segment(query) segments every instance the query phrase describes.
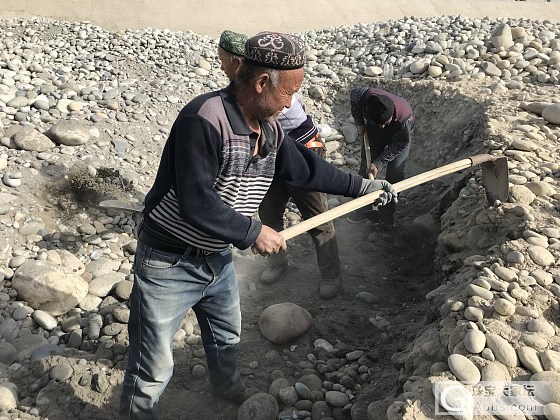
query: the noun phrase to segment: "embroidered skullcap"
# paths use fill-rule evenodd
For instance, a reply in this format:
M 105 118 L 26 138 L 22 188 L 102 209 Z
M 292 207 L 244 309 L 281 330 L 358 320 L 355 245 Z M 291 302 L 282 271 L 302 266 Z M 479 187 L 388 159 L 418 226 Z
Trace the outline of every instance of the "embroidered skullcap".
M 228 30 L 224 30 L 221 35 L 219 41 L 219 46 L 229 53 L 239 56 L 243 56 L 245 51 L 245 44 L 248 37 L 244 34 L 238 33 Z
M 368 119 L 377 124 L 383 124 L 387 122 L 393 115 L 395 107 L 393 101 L 388 97 L 384 95 L 372 95 L 367 98 L 367 115 Z
M 302 68 L 304 65 L 305 57 L 304 53 L 305 49 L 305 43 L 301 38 L 288 34 L 272 32 L 262 32 L 249 38 L 245 45 L 245 60 L 260 66 L 274 69 L 287 70 Z

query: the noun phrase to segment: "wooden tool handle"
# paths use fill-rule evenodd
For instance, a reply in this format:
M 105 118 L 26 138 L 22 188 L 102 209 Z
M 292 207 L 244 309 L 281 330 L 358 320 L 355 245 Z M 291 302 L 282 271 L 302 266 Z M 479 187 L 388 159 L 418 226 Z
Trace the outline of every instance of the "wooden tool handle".
M 371 149 L 367 132 L 367 128 L 365 132 L 364 130 L 363 139 L 365 152 L 366 168 L 367 173 L 370 180 L 372 180 L 376 177 L 370 172 L 371 162 Z
M 318 215 L 303 221 L 280 232 L 286 241 L 291 239 L 313 228 L 346 214 L 372 203 L 382 194 L 382 191 L 376 191 L 350 201 Z M 408 189 L 434 179 L 471 167 L 474 163 L 478 164 L 483 162 L 496 160 L 494 156 L 486 154 L 482 154 L 454 162 L 450 164 L 436 168 L 396 183 L 392 185 L 398 193 Z

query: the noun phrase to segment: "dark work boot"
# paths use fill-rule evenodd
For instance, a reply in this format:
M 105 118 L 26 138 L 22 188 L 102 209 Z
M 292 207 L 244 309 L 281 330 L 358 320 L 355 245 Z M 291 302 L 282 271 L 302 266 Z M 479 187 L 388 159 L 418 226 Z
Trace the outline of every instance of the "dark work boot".
M 271 284 L 279 280 L 280 277 L 287 271 L 288 267 L 288 262 L 287 255 L 285 251 L 280 251 L 279 253 L 270 255 L 267 259 L 269 265 L 261 275 L 261 281 L 266 284 Z
M 234 392 L 223 394 L 213 391 L 213 395 L 218 398 L 225 400 L 237 405 L 242 405 L 248 397 L 245 385 Z
M 341 276 L 336 277 L 338 278 L 332 279 L 322 279 L 320 283 L 320 287 L 319 291 L 321 299 L 329 299 L 334 297 L 343 291 L 342 285 Z

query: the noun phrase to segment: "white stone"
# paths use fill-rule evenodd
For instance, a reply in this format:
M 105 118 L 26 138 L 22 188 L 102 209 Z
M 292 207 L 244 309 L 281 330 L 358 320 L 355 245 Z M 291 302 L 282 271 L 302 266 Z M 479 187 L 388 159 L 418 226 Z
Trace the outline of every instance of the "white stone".
M 525 346 L 517 348 L 517 352 L 521 365 L 533 373 L 541 372 L 543 370 L 537 351 L 531 347 Z
M 466 384 L 477 384 L 480 380 L 480 373 L 478 369 L 474 363 L 466 357 L 460 354 L 452 354 L 448 357 L 447 362 L 451 371 L 457 379 Z
M 516 367 L 518 363 L 517 355 L 511 344 L 499 335 L 491 333 L 486 334 L 487 347 L 491 349 L 494 354 L 496 359 L 508 367 Z
M 544 247 L 538 246 L 533 245 L 528 248 L 527 251 L 530 258 L 538 265 L 545 267 L 555 263 L 555 259 L 551 252 Z
M 471 353 L 476 354 L 481 352 L 485 348 L 486 342 L 486 338 L 484 333 L 476 329 L 472 329 L 465 334 L 464 341 L 465 348 Z
M 509 316 L 515 313 L 515 305 L 508 300 L 503 298 L 498 298 L 493 304 L 494 309 L 501 315 L 504 316 Z

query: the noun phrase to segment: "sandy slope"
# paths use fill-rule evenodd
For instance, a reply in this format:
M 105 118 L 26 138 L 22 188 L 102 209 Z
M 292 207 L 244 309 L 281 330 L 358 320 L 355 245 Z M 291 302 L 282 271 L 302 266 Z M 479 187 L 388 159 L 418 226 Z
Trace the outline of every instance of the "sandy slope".
M 532 19 L 548 19 L 560 22 L 560 0 L 549 3 L 543 1 L 481 0 L 379 0 L 372 1 L 354 0 L 287 0 L 280 2 L 256 2 L 252 0 L 128 0 L 124 1 L 104 0 L 0 0 L 0 18 L 40 16 L 72 21 L 79 20 L 89 20 L 109 30 L 152 27 L 188 31 L 217 37 L 225 27 L 250 34 L 263 30 L 273 30 L 289 32 L 296 32 L 342 25 L 381 21 L 409 16 L 423 17 L 461 14 L 470 17 L 522 17 Z M 300 11 L 304 3 L 306 9 Z

